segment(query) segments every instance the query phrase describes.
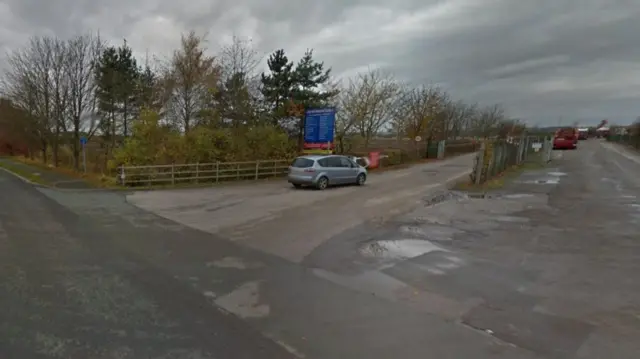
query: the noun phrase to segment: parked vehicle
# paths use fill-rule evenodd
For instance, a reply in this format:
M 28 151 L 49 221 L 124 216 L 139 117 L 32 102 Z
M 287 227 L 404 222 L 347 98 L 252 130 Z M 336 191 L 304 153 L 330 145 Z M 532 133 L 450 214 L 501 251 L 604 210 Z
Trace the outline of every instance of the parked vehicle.
M 578 141 L 579 136 L 578 134 L 578 130 L 574 128 L 563 128 L 557 130 L 554 136 L 553 145 L 553 149 L 576 149 Z
M 578 140 L 587 140 L 589 136 L 589 128 L 579 128 L 578 131 Z
M 367 179 L 367 169 L 359 165 L 348 157 L 339 155 L 309 155 L 296 158 L 289 167 L 288 178 L 288 182 L 297 188 L 304 186 L 311 186 L 323 190 L 330 186 L 351 184 L 364 185 Z

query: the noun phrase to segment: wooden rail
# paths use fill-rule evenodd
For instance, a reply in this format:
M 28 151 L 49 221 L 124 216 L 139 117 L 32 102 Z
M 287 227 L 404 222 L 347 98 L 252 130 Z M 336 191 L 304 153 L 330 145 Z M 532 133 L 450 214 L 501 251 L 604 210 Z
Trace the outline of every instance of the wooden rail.
M 235 162 L 223 162 L 180 164 L 131 166 L 120 166 L 118 170 L 118 183 L 124 186 L 136 187 L 141 186 L 147 187 L 158 186 L 174 186 L 182 184 L 214 183 L 245 180 L 254 180 L 286 176 L 291 159 L 279 159 L 277 160 L 266 160 Z M 479 144 L 470 143 L 455 143 L 445 146 L 445 153 L 456 154 L 478 151 Z
M 125 186 L 153 186 L 174 185 L 190 183 L 215 183 L 227 181 L 252 180 L 284 176 L 287 172 L 291 160 L 261 160 L 257 161 L 201 163 L 160 165 L 134 166 L 120 166 L 119 171 L 119 179 L 121 184 Z

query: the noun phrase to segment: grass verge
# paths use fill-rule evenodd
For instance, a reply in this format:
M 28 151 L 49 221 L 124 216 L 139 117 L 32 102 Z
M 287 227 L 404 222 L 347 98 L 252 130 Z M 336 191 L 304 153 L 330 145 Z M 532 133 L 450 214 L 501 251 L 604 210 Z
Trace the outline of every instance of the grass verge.
M 507 184 L 519 177 L 521 173 L 528 171 L 540 169 L 546 167 L 546 165 L 537 161 L 532 162 L 526 162 L 521 165 L 511 167 L 482 184 L 478 185 L 471 183 L 469 179 L 459 182 L 452 187 L 453 190 L 469 192 L 482 193 L 500 189 L 504 187 Z
M 39 184 L 49 186 L 52 185 L 46 181 L 37 173 L 30 171 L 24 169 L 10 164 L 5 162 L 0 161 L 0 168 L 13 173 L 30 181 Z
M 16 161 L 32 167 L 37 168 L 45 172 L 54 173 L 70 181 L 73 180 L 83 181 L 87 183 L 92 187 L 101 188 L 116 188 L 117 186 L 115 178 L 101 174 L 91 173 L 83 174 L 85 173 L 80 173 L 72 169 L 64 167 L 55 167 L 45 164 L 40 161 L 34 160 L 24 157 L 12 157 L 12 159 Z

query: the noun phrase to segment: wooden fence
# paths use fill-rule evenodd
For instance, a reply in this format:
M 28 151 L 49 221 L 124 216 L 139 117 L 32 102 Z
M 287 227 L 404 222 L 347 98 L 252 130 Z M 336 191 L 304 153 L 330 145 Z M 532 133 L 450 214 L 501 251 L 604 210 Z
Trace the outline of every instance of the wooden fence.
M 201 163 L 158 165 L 119 166 L 117 178 L 118 183 L 124 186 L 135 187 L 174 186 L 184 184 L 215 183 L 233 181 L 266 179 L 285 176 L 292 159 L 279 159 L 277 160 L 260 160 L 256 161 Z M 419 158 L 441 158 L 438 154 L 438 143 L 433 143 L 432 149 L 425 146 L 422 150 L 408 152 L 392 150 L 381 151 L 386 155 L 380 162 L 380 167 L 387 167 L 412 162 Z M 466 140 L 452 143 L 445 143 L 443 156 L 452 156 L 477 151 L 480 144 Z M 357 156 L 368 156 L 367 152 L 351 154 Z
M 120 183 L 125 186 L 172 186 L 189 183 L 215 183 L 227 181 L 254 180 L 275 177 L 280 177 L 286 174 L 292 160 L 261 160 L 257 161 L 202 163 L 188 164 L 153 165 L 141 166 L 120 166 L 118 175 Z

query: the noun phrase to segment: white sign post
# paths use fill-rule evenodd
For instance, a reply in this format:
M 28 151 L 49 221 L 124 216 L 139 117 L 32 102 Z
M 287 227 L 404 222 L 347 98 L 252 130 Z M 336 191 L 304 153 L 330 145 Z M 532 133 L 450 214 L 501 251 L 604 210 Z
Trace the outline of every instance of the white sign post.
M 416 136 L 414 139 L 416 143 L 416 151 L 417 159 L 420 159 L 420 151 L 418 143 L 421 141 L 421 137 L 420 136 Z
M 534 143 L 532 143 L 532 147 L 535 152 L 539 152 L 542 147 L 542 143 L 538 142 Z

